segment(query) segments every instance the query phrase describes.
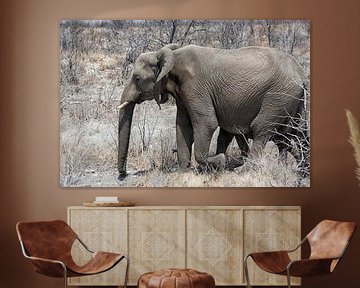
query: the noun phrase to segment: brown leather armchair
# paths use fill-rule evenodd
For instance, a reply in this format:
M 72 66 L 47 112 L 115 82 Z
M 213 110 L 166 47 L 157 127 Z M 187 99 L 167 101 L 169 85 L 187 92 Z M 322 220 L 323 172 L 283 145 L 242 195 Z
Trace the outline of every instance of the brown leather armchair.
M 104 272 L 111 269 L 123 259 L 127 261 L 124 284 L 124 288 L 126 288 L 128 276 L 129 259 L 127 255 L 107 252 L 93 252 L 86 246 L 66 222 L 58 219 L 53 221 L 27 222 L 21 222 L 17 223 L 16 228 L 22 251 L 25 257 L 30 259 L 36 271 L 46 276 L 64 278 L 64 284 L 67 288 L 67 277 L 72 277 L 85 276 Z M 90 260 L 83 266 L 78 266 L 74 261 L 71 255 L 71 247 L 77 239 L 92 256 Z
M 247 287 L 251 287 L 249 280 L 247 261 L 250 256 L 258 266 L 263 270 L 270 273 L 282 275 L 286 275 L 287 279 L 288 287 L 291 288 L 290 276 L 301 277 L 328 274 L 334 271 L 335 268 L 343 256 L 348 246 L 356 227 L 356 223 L 352 222 L 341 222 L 328 220 L 324 220 L 317 225 L 301 242 L 297 247 L 291 250 L 281 251 L 275 251 L 251 253 L 244 258 L 244 269 Z M 310 258 L 292 261 L 288 254 L 295 251 L 308 240 L 311 249 Z

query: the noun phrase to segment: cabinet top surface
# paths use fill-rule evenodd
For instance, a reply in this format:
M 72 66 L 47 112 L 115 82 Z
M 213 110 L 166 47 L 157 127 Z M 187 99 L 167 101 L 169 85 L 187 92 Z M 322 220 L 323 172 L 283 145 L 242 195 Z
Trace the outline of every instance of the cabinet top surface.
M 115 209 L 148 210 L 154 209 L 173 210 L 204 210 L 211 209 L 215 210 L 216 209 L 226 210 L 230 210 L 247 209 L 245 210 L 257 209 L 261 210 L 262 209 L 269 209 L 292 210 L 300 210 L 302 206 L 143 206 L 121 207 L 95 207 L 75 206 L 69 206 L 68 209 Z

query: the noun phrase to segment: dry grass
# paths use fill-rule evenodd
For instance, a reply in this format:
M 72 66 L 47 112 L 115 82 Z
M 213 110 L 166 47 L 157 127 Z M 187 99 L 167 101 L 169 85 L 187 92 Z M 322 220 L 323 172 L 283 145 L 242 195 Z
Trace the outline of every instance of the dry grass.
M 92 120 L 81 125 L 68 129 L 61 134 L 61 151 L 60 155 L 61 173 L 61 183 L 63 187 L 72 186 L 91 186 L 94 184 L 84 182 L 84 179 L 88 178 L 88 174 L 101 174 L 109 169 L 113 169 L 114 164 L 116 160 L 116 144 L 115 146 L 116 132 L 110 125 L 98 121 Z
M 84 121 L 83 111 L 75 108 L 75 113 L 71 108 L 71 118 L 62 117 L 61 148 L 61 184 L 65 187 L 73 186 L 112 187 L 127 186 L 150 187 L 286 187 L 309 186 L 309 178 L 299 179 L 296 162 L 289 153 L 287 161 L 279 161 L 277 148 L 273 142 L 269 142 L 262 154 L 256 161 L 247 161 L 243 166 L 232 171 L 219 171 L 215 173 L 199 174 L 192 168 L 185 172 L 178 171 L 177 155 L 172 150 L 176 148 L 175 135 L 175 121 L 176 107 L 168 105 L 159 110 L 157 105 L 151 102 L 147 102 L 137 106 L 134 116 L 127 164 L 129 175 L 124 181 L 117 180 L 117 112 L 114 108 L 112 113 L 94 103 L 86 107 L 88 114 L 97 113 L 93 111 L 102 111 L 105 116 Z M 228 154 L 235 158 L 240 155 L 235 141 L 229 146 Z M 215 133 L 211 146 L 210 153 L 215 154 L 217 132 Z M 144 117 L 147 117 L 145 132 L 138 128 L 144 124 Z M 68 121 L 75 118 L 80 120 L 73 122 Z M 143 143 L 147 143 L 144 147 Z
M 150 171 L 139 176 L 135 173 L 129 177 L 119 185 L 123 186 L 130 186 L 134 183 L 142 187 L 284 187 L 309 186 L 309 179 L 302 179 L 300 182 L 296 170 L 296 161 L 289 153 L 287 161 L 279 161 L 277 149 L 273 143 L 269 142 L 263 153 L 257 161 L 252 163 L 248 162 L 243 166 L 232 171 L 219 171 L 215 173 L 199 174 L 193 171 L 170 173 L 156 170 Z

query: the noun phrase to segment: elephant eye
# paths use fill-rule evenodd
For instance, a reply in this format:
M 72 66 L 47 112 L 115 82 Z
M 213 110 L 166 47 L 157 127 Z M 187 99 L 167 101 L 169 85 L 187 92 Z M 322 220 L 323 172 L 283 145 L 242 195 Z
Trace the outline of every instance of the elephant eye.
M 140 76 L 135 74 L 134 76 L 133 74 L 133 78 L 135 82 L 139 82 L 140 80 Z

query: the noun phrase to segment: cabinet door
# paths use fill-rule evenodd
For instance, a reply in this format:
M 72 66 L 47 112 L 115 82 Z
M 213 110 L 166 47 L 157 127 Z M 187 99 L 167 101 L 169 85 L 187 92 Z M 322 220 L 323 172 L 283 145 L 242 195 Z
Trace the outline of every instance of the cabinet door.
M 244 211 L 244 250 L 245 248 L 244 254 L 246 255 L 252 252 L 272 251 L 279 250 L 285 250 L 295 248 L 300 242 L 301 233 L 300 228 L 300 209 L 273 209 L 259 209 L 253 210 L 249 209 Z M 252 259 L 248 259 L 250 283 L 253 285 L 287 285 L 286 277 L 267 273 L 258 268 Z M 300 248 L 297 252 L 293 253 L 292 258 L 300 259 L 301 253 Z M 299 278 L 292 278 L 292 284 L 297 285 L 301 284 Z
M 129 278 L 130 284 L 136 284 L 140 275 L 146 272 L 169 268 L 185 268 L 185 210 L 144 209 L 129 210 L 129 254 L 131 261 L 131 266 Z
M 224 210 L 220 209 L 212 210 L 187 210 L 187 266 L 194 269 L 207 272 L 213 275 L 217 285 L 238 285 L 242 283 L 242 262 L 243 257 L 242 250 L 242 210 Z
M 94 251 L 103 251 L 127 254 L 127 217 L 125 209 L 102 209 L 69 209 L 68 220 L 69 224 L 89 248 Z M 106 272 L 91 276 L 69 278 L 69 285 L 122 285 L 124 280 L 126 261 L 122 261 L 112 269 Z M 89 260 L 89 254 L 77 240 L 73 246 L 72 253 L 73 257 L 76 263 L 83 264 Z

